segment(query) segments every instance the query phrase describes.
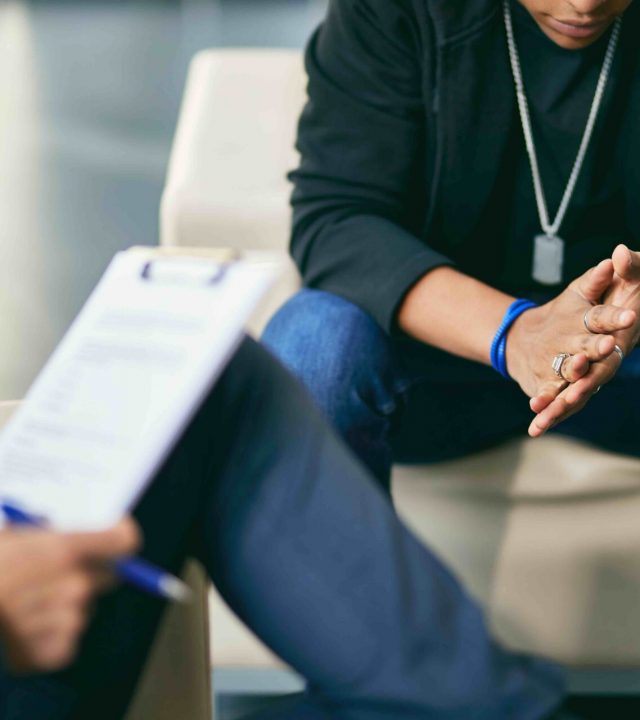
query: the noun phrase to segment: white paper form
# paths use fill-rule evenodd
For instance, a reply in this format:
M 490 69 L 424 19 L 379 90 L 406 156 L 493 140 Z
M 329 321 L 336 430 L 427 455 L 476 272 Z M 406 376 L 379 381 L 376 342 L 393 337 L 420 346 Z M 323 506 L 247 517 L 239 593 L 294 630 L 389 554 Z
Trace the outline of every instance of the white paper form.
M 53 527 L 65 530 L 95 530 L 112 525 L 131 509 L 173 448 L 239 343 L 244 325 L 278 274 L 278 261 L 218 263 L 210 260 L 177 257 L 154 259 L 130 252 L 117 254 L 96 289 L 28 393 L 25 401 L 0 437 L 0 499 L 47 519 Z

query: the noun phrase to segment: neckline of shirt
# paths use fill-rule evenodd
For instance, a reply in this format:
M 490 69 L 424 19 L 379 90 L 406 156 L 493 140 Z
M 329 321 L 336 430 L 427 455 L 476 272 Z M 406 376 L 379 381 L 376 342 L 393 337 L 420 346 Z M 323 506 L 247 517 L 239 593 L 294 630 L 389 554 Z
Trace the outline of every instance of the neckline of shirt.
M 558 57 L 566 59 L 573 58 L 590 61 L 597 57 L 601 57 L 605 51 L 611 31 L 611 27 L 595 42 L 584 48 L 574 50 L 563 48 L 546 35 L 527 9 L 517 0 L 510 0 L 514 22 L 519 29 L 525 30 L 538 40 L 540 45 L 544 47 L 545 52 L 556 53 Z

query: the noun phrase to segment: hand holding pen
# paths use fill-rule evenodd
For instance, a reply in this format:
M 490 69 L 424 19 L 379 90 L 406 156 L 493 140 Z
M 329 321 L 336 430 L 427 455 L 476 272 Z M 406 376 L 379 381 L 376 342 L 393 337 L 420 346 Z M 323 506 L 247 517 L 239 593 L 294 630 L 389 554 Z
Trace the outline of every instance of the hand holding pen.
M 76 654 L 78 644 L 91 615 L 92 600 L 112 585 L 113 575 L 103 569 L 115 558 L 137 551 L 140 541 L 140 534 L 134 522 L 128 518 L 109 530 L 87 533 L 61 533 L 44 530 L 0 531 L 0 641 L 5 669 L 13 674 L 54 671 L 64 668 Z
M 126 556 L 118 558 L 113 558 L 110 563 L 112 569 L 119 579 L 149 594 L 175 602 L 187 602 L 191 597 L 191 592 L 187 585 L 171 574 L 141 559 Z M 15 527 L 26 527 L 47 529 L 46 521 L 30 514 L 10 503 L 2 503 L 0 507 L 8 525 Z

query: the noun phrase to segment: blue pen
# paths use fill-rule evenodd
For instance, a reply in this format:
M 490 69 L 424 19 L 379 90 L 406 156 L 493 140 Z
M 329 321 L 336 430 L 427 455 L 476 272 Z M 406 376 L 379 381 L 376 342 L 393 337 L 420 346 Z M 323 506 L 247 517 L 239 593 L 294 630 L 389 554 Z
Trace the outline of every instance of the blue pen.
M 152 595 L 179 602 L 187 602 L 191 597 L 191 591 L 185 583 L 169 573 L 151 564 L 136 558 L 124 558 L 114 563 L 114 570 L 120 579 Z M 5 517 L 10 525 L 46 528 L 46 523 L 43 519 L 32 516 L 13 505 L 4 502 L 0 507 Z

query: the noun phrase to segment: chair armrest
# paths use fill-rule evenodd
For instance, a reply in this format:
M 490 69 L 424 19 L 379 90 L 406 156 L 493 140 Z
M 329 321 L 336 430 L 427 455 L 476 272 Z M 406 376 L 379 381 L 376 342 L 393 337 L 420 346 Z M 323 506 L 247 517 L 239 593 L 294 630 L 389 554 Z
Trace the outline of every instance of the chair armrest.
M 213 717 L 212 680 L 210 661 L 208 610 L 205 575 L 201 565 L 191 561 L 185 573 L 185 579 L 193 591 L 193 601 L 188 604 L 174 604 L 168 610 L 157 637 L 134 701 L 125 720 L 175 720 L 179 718 L 198 720 L 209 720 Z

